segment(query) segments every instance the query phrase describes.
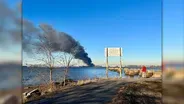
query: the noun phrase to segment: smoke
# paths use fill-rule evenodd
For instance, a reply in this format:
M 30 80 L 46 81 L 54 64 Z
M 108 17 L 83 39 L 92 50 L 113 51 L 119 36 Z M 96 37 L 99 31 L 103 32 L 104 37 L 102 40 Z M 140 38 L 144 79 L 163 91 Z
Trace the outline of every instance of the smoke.
M 16 48 L 16 49 L 13 47 L 21 47 L 21 39 L 22 41 L 21 34 L 21 12 L 19 8 L 21 7 L 19 6 L 18 8 L 18 5 L 10 7 L 8 3 L 4 0 L 0 0 L 0 50 L 1 48 L 4 52 L 12 49 L 19 52 L 20 50 L 20 48 Z M 12 53 L 14 54 L 13 51 Z
M 22 21 L 23 26 L 23 30 L 22 43 L 22 47 L 24 52 L 28 53 L 28 55 L 32 54 L 33 50 L 32 49 L 34 48 L 34 44 L 33 46 L 34 42 L 35 44 L 34 37 L 35 39 L 38 38 L 39 33 L 40 35 L 40 30 L 33 25 L 34 24 L 29 21 L 24 19 Z
M 20 10 L 19 12 L 18 7 L 12 8 L 10 8 L 6 2 L 1 0 L 0 3 L 0 37 L 1 39 L 0 44 L 3 46 L 11 42 L 9 41 L 10 39 L 12 43 L 14 43 L 19 44 L 21 41 L 21 19 Z
M 60 51 L 61 52 L 65 52 L 73 55 L 76 59 L 80 59 L 81 60 L 86 64 L 89 66 L 94 66 L 94 65 L 91 60 L 88 56 L 88 55 L 85 51 L 83 45 L 82 47 L 78 41 L 77 41 L 72 37 L 68 34 L 63 32 L 59 32 L 52 27 L 52 26 L 45 24 L 43 24 L 39 25 L 40 29 L 35 28 L 31 22 L 27 21 L 25 28 L 26 31 L 24 35 L 25 35 L 24 38 L 25 39 L 24 44 L 24 50 L 27 52 L 31 52 L 30 49 L 32 49 L 29 44 L 32 42 L 34 43 L 35 42 L 36 46 L 41 46 L 39 45 L 43 44 L 47 47 L 53 51 L 51 52 L 56 52 Z M 41 38 L 42 43 L 39 43 L 39 41 L 30 41 L 33 39 L 35 40 L 38 39 L 39 39 Z M 27 34 L 28 33 L 30 34 Z
M 0 3 L 0 45 L 7 48 L 6 45 L 7 47 L 10 43 L 17 44 L 17 45 L 21 43 L 21 39 L 22 41 L 22 45 L 23 51 L 27 53 L 29 55 L 33 54 L 33 49 L 36 49 L 35 44 L 39 45 L 39 42 L 36 40 L 42 37 L 45 42 L 45 44 L 49 42 L 52 44 L 47 44 L 47 46 L 51 47 L 53 52 L 61 51 L 64 52 L 72 54 L 76 59 L 80 59 L 81 60 L 89 66 L 93 66 L 93 64 L 91 60 L 88 56 L 88 55 L 78 41 L 77 41 L 69 35 L 67 33 L 61 32 L 56 31 L 52 26 L 46 24 L 42 24 L 39 26 L 40 28 L 34 26 L 33 23 L 23 18 L 22 20 L 21 15 L 21 3 L 18 3 L 14 8 L 10 8 L 6 2 L 1 0 Z M 22 26 L 20 25 L 23 25 L 23 32 L 22 30 Z M 21 31 L 23 35 L 21 38 Z

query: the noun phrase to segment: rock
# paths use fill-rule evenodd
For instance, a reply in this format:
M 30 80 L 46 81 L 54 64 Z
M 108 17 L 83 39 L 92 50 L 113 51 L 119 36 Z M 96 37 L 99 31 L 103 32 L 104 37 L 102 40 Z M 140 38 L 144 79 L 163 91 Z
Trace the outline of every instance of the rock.
M 30 98 L 31 96 L 32 95 L 28 94 L 28 92 L 24 92 L 23 94 L 23 98 L 26 99 Z
M 134 76 L 135 74 L 133 70 L 130 70 L 129 72 L 129 76 Z
M 129 71 L 127 71 L 129 70 L 125 71 L 125 75 L 129 75 Z
M 134 70 L 135 75 L 138 75 L 139 74 L 139 70 L 135 69 Z
M 128 71 L 129 69 L 128 68 L 124 68 L 124 71 Z
M 34 94 L 38 94 L 39 96 L 40 92 L 38 89 L 35 89 L 31 91 L 27 94 L 31 94 L 29 95 Z
M 26 96 L 27 94 L 27 92 L 25 92 L 24 91 L 23 96 Z
M 35 89 L 29 92 L 25 92 L 23 93 L 23 97 L 24 99 L 28 99 L 32 97 L 39 96 L 41 95 L 41 92 L 37 89 Z
M 146 78 L 149 78 L 153 76 L 153 73 L 146 73 Z
M 14 95 L 8 95 L 0 99 L 0 104 L 19 104 L 20 103 L 18 98 Z
M 146 74 L 146 78 L 149 78 L 153 76 L 153 70 L 147 70 Z
M 127 75 L 129 74 L 129 69 L 128 68 L 124 68 L 124 72 L 126 76 Z

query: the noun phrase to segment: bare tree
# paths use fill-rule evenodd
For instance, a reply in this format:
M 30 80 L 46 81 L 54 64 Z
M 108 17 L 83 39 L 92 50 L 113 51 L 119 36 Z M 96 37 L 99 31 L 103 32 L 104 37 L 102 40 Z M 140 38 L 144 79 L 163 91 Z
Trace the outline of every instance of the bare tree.
M 50 41 L 49 36 L 50 35 L 54 34 L 54 31 L 50 31 L 49 29 L 49 31 L 45 30 L 45 28 L 41 26 L 40 27 L 43 32 L 43 33 L 38 34 L 38 38 L 37 36 L 36 41 L 38 42 L 34 43 L 35 47 L 35 59 L 45 65 L 45 67 L 47 67 L 50 71 L 50 76 L 49 74 L 50 80 L 50 84 L 52 84 L 52 72 L 54 67 L 55 57 L 54 52 L 52 46 L 53 43 Z
M 75 52 L 76 54 L 77 49 L 75 46 L 74 49 L 73 47 L 69 53 L 68 53 L 60 51 L 59 54 L 59 60 L 58 61 L 61 66 L 64 67 L 64 71 L 63 82 L 64 87 L 66 85 L 66 81 L 68 77 L 68 74 L 70 66 L 74 65 L 75 64 L 71 62 L 74 60 L 75 57 L 74 56 Z

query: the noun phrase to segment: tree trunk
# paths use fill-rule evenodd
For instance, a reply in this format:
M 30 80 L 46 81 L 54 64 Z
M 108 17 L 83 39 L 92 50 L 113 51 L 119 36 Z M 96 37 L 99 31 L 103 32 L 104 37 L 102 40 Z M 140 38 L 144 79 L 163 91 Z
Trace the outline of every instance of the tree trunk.
M 68 68 L 66 68 L 64 72 L 64 85 L 63 83 L 64 87 L 66 85 L 67 73 Z
M 49 84 L 51 92 L 53 89 L 52 76 L 52 67 L 50 70 L 50 83 Z
M 66 84 L 66 77 L 67 73 L 66 75 L 67 70 L 65 69 L 64 73 L 64 77 L 63 86 L 67 85 Z
M 52 84 L 52 69 L 50 69 L 50 84 Z
M 66 68 L 64 72 L 64 77 L 63 86 L 65 86 L 66 76 Z

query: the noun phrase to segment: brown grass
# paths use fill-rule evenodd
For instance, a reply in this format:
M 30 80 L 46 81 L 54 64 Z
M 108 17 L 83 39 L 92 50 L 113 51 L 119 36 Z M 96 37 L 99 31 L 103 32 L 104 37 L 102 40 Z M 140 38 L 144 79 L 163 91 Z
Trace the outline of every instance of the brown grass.
M 125 86 L 120 88 L 118 92 L 109 104 L 159 104 L 163 103 L 161 101 L 161 94 L 162 90 L 161 81 L 153 81 L 149 82 L 145 81 L 146 82 L 140 82 L 128 84 Z
M 29 99 L 23 99 L 23 103 L 25 103 L 31 101 L 40 99 L 51 96 L 62 91 L 67 90 L 74 86 L 81 86 L 94 82 L 96 82 L 102 79 L 97 79 L 96 77 L 96 79 L 80 80 L 76 81 L 78 82 L 73 82 L 69 83 L 65 86 L 62 86 L 62 84 L 53 84 L 52 86 L 53 88 L 52 92 L 47 91 L 50 89 L 50 85 L 46 84 L 44 85 L 32 86 L 24 87 L 23 92 L 28 92 L 34 89 L 39 89 L 39 90 L 41 93 L 46 92 L 48 92 L 43 95 L 39 96 L 36 96 Z

